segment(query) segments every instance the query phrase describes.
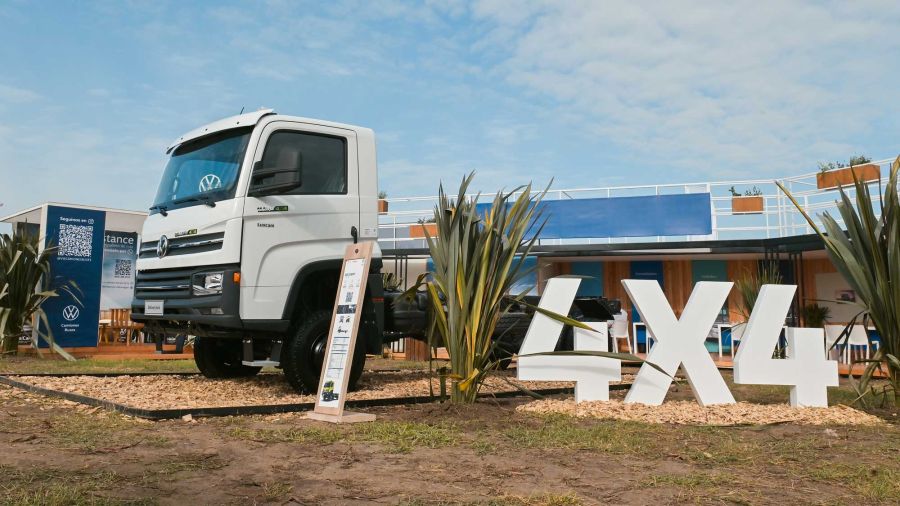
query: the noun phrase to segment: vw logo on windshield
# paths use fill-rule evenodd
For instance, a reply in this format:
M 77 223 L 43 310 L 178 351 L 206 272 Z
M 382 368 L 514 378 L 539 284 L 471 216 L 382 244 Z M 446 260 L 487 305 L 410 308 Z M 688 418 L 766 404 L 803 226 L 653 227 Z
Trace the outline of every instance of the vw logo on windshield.
M 199 192 L 207 192 L 216 189 L 221 188 L 222 184 L 220 177 L 214 174 L 207 174 L 200 180 L 199 187 Z
M 79 317 L 80 313 L 79 309 L 73 305 L 69 305 L 64 308 L 62 313 L 65 320 L 70 321 L 74 321 Z
M 156 251 L 158 258 L 162 258 L 168 253 L 169 247 L 169 241 L 167 235 L 162 235 L 159 239 L 157 246 Z

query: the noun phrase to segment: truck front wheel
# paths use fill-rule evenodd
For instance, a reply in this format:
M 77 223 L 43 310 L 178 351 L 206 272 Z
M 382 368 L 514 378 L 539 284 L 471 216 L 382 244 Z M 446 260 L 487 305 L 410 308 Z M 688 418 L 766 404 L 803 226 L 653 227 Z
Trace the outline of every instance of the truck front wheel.
M 259 372 L 261 367 L 247 366 L 242 364 L 241 341 L 234 339 L 218 339 L 202 337 L 196 337 L 193 345 L 195 363 L 202 374 L 208 378 L 229 378 L 253 376 Z
M 327 346 L 329 328 L 331 321 L 332 313 L 327 311 L 317 311 L 306 316 L 289 340 L 283 353 L 281 363 L 285 375 L 291 386 L 300 392 L 313 393 L 317 391 Z M 348 384 L 348 390 L 354 390 L 363 370 L 365 362 L 365 336 L 361 334 L 357 337 Z

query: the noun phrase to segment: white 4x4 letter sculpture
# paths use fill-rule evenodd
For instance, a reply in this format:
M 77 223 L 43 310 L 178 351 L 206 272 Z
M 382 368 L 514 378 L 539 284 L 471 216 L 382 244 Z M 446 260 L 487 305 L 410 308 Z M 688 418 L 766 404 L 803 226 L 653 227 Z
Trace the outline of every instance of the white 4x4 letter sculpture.
M 517 364 L 517 376 L 519 380 L 534 381 L 576 381 L 575 398 L 577 402 L 609 399 L 609 382 L 621 380 L 621 362 L 615 359 L 595 356 L 553 355 L 521 356 L 531 354 L 553 351 L 563 328 L 564 324 L 536 311 L 519 352 Z M 548 280 L 538 307 L 566 316 L 576 296 L 581 279 L 556 277 Z M 582 322 L 596 329 L 596 332 L 574 328 L 574 349 L 581 351 L 608 351 L 608 342 L 606 322 Z
M 647 360 L 662 369 L 666 374 L 646 364 L 642 365 L 624 402 L 660 405 L 663 401 L 680 364 L 698 401 L 703 406 L 715 404 L 734 404 L 734 399 L 706 348 L 704 342 L 733 285 L 731 282 L 698 282 L 695 286 L 680 319 L 676 317 L 657 281 L 653 280 L 622 280 L 623 285 L 646 325 L 648 332 L 658 341 L 650 350 Z
M 827 407 L 827 386 L 838 386 L 838 366 L 836 361 L 825 360 L 823 329 L 797 328 L 788 328 L 786 332 L 788 359 L 771 359 L 796 289 L 795 285 L 764 285 L 760 291 L 734 362 L 734 382 L 740 384 L 790 385 L 790 404 L 794 407 Z

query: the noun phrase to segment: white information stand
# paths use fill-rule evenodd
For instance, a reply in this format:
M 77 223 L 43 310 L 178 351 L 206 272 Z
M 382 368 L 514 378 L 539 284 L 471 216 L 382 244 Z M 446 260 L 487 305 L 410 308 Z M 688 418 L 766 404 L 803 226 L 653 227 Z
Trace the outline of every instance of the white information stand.
M 359 327 L 363 297 L 365 292 L 372 251 L 372 242 L 350 244 L 346 250 L 330 328 L 326 354 L 318 388 L 315 409 L 307 418 L 335 423 L 350 423 L 376 420 L 374 414 L 344 411 L 350 371 Z

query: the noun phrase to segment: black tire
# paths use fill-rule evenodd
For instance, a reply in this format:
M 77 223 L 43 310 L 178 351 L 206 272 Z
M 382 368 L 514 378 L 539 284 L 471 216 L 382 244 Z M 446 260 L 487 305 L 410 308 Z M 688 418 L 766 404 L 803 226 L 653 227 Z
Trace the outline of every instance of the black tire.
M 497 368 L 500 370 L 505 370 L 510 366 L 513 356 L 519 352 L 531 321 L 531 316 L 522 312 L 508 312 L 502 315 L 498 321 L 492 341 L 494 348 L 491 354 L 491 360 L 497 362 Z
M 248 377 L 258 374 L 262 367 L 243 366 L 241 358 L 242 352 L 241 341 L 230 339 L 217 339 L 196 337 L 193 345 L 195 362 L 201 373 L 208 378 L 225 378 Z
M 327 345 L 328 334 L 332 313 L 328 311 L 318 311 L 307 315 L 290 338 L 283 352 L 281 363 L 285 376 L 292 387 L 302 393 L 313 393 L 317 391 Z M 354 352 L 348 384 L 348 390 L 355 390 L 358 380 L 362 374 L 365 362 L 365 343 L 366 337 L 361 326 Z
M 491 361 L 497 362 L 496 368 L 499 370 L 508 370 L 515 352 L 507 348 L 502 343 L 495 346 L 491 353 Z

